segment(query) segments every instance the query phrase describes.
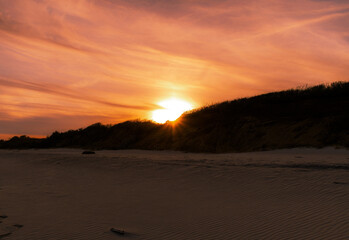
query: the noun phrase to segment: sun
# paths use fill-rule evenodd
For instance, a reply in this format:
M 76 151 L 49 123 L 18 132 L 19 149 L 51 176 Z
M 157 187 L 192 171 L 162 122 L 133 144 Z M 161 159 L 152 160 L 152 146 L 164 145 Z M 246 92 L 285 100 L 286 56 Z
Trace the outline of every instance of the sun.
M 178 118 L 186 111 L 193 109 L 192 105 L 186 101 L 174 98 L 172 98 L 159 102 L 158 105 L 164 108 L 152 111 L 152 118 L 155 122 L 160 123 L 164 123 L 167 121 L 174 121 Z

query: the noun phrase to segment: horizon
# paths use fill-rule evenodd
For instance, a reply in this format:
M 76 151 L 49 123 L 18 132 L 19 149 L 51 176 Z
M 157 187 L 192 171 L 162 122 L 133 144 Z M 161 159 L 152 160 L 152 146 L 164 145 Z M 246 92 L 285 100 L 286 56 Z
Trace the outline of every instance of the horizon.
M 124 121 L 111 124 L 104 124 L 100 122 L 96 122 L 91 124 L 74 129 L 70 129 L 63 131 L 59 131 L 55 130 L 46 135 L 28 135 L 24 134 L 20 135 L 4 135 L 4 138 L 0 133 L 0 141 L 9 141 L 14 137 L 28 137 L 32 139 L 48 139 L 55 134 L 63 134 L 72 131 L 86 130 L 94 125 L 103 126 L 108 128 L 112 128 L 116 126 L 127 122 L 136 124 L 141 123 L 150 123 L 154 125 L 161 125 L 166 127 L 168 123 L 174 131 L 182 131 L 189 122 L 183 122 L 182 115 L 185 118 L 193 114 L 199 116 L 196 114 L 209 109 L 216 109 L 226 103 L 237 103 L 235 104 L 251 102 L 254 106 L 256 103 L 256 99 L 263 100 L 267 96 L 277 99 L 282 99 L 280 103 L 291 100 L 295 102 L 299 101 L 299 96 L 306 96 L 306 99 L 315 100 L 313 107 L 316 108 L 324 104 L 323 99 L 316 99 L 320 96 L 327 98 L 329 91 L 332 92 L 330 95 L 339 97 L 343 94 L 342 90 L 344 90 L 349 83 L 349 81 L 341 81 L 339 82 L 335 82 L 311 86 L 308 85 L 295 88 L 287 89 L 281 91 L 273 92 L 242 98 L 238 98 L 222 102 L 213 103 L 208 105 L 192 108 L 187 103 L 174 98 L 173 99 L 169 99 L 159 103 L 162 108 L 154 111 L 152 119 L 129 119 Z M 226 118 L 229 118 L 229 109 L 226 108 Z M 250 112 L 250 114 L 256 114 L 255 110 L 254 112 Z M 336 106 L 340 105 L 343 103 L 337 103 Z M 183 111 L 183 103 L 185 110 Z M 258 110 L 262 110 L 260 106 Z M 336 124 L 341 124 L 340 121 Z M 336 94 L 336 88 L 338 92 Z M 215 117 L 214 115 L 210 117 Z
M 1 105 L 0 124 L 0 139 L 21 135 L 45 137 L 55 131 L 64 131 L 88 126 L 94 123 L 114 124 L 133 119 L 152 119 L 152 112 L 163 108 L 161 102 L 174 98 L 187 102 L 195 108 L 214 103 L 294 88 L 348 80 L 349 68 L 349 34 L 347 24 L 349 20 L 349 2 L 337 0 L 273 1 L 261 0 L 252 2 L 220 1 L 164 1 L 138 0 L 131 1 L 113 0 L 90 0 L 53 2 L 44 0 L 12 1 L 0 0 L 0 101 Z

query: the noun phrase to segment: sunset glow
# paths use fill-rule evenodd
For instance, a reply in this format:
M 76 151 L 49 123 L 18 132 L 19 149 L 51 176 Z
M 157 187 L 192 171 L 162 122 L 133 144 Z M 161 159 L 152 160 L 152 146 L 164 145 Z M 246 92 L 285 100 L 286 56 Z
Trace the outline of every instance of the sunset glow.
M 158 108 L 157 101 L 172 96 L 180 96 L 193 102 L 197 106 L 301 86 L 348 80 L 349 72 L 349 2 L 337 0 L 289 0 L 272 1 L 268 0 L 246 1 L 221 0 L 189 1 L 185 0 L 169 1 L 139 0 L 78 0 L 51 1 L 47 0 L 0 0 L 0 137 L 23 134 L 45 136 L 56 130 L 62 131 L 84 127 L 97 122 L 113 124 L 132 119 L 150 119 L 153 111 Z
M 185 101 L 173 98 L 171 99 L 165 100 L 159 103 L 159 106 L 163 107 L 163 109 L 158 109 L 153 111 L 152 118 L 155 122 L 160 123 L 164 123 L 167 121 L 174 121 L 181 116 L 184 112 L 192 109 L 193 108 L 191 104 Z

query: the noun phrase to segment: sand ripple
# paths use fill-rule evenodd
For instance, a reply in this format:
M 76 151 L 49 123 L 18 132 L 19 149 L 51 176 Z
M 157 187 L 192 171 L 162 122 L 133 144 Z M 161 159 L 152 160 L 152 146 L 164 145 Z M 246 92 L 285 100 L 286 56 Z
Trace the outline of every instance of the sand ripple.
M 259 153 L 231 154 L 190 154 L 174 152 L 130 151 L 101 151 L 92 156 L 82 156 L 80 150 L 54 150 L 0 151 L 0 213 L 5 210 L 9 217 L 0 223 L 0 238 L 25 240 L 68 239 L 74 240 L 105 239 L 230 239 L 349 239 L 349 185 L 348 152 L 343 150 L 306 150 L 300 149 Z M 110 227 L 126 230 L 126 236 L 120 236 L 111 232 Z M 12 220 L 18 221 L 25 226 L 19 229 Z

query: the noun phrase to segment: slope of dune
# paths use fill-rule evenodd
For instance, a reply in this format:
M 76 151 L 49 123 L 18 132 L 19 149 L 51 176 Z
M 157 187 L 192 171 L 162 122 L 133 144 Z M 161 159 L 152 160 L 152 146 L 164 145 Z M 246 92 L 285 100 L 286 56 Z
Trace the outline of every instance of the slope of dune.
M 278 149 L 296 147 L 315 147 L 338 146 L 349 147 L 349 82 L 339 82 L 329 85 L 323 85 L 302 89 L 295 89 L 225 102 L 205 107 L 183 114 L 177 121 L 160 124 L 148 121 L 129 121 L 111 126 L 107 126 L 100 124 L 94 124 L 84 129 L 72 130 L 60 133 L 56 132 L 44 139 L 35 139 L 24 136 L 13 138 L 7 141 L 0 141 L 0 148 L 48 148 L 67 147 L 103 149 L 137 149 L 160 150 L 178 150 L 196 152 L 236 152 Z

